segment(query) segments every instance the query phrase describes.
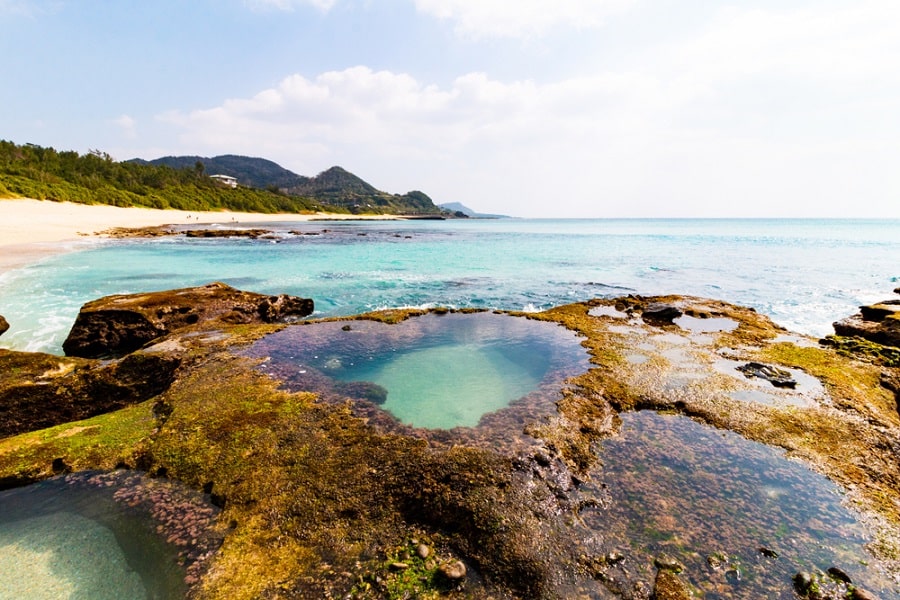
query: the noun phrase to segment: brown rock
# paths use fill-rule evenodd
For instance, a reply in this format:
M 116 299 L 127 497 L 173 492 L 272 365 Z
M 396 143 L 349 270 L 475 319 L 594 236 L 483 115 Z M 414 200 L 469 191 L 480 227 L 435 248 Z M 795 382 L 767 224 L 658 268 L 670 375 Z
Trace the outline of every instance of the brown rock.
M 184 231 L 185 237 L 194 238 L 249 237 L 247 238 L 255 239 L 271 233 L 271 231 L 263 229 L 200 229 L 198 230 L 188 230 Z
M 459 560 L 454 561 L 442 564 L 439 568 L 439 572 L 451 581 L 459 580 L 465 578 L 466 574 L 466 568 L 464 563 Z
M 218 321 L 225 323 L 265 323 L 284 322 L 310 315 L 313 310 L 313 300 L 286 295 L 270 296 L 242 291 L 217 282 L 205 286 L 139 294 L 108 296 L 88 303 L 83 306 L 63 346 L 66 355 L 90 358 L 122 356 L 139 348 L 151 341 L 179 329 L 200 323 L 209 324 Z
M 660 569 L 657 574 L 655 581 L 653 593 L 651 597 L 652 600 L 687 600 L 693 597 L 687 584 L 673 571 L 665 569 Z
M 642 318 L 646 320 L 657 321 L 671 322 L 676 318 L 682 316 L 683 312 L 676 305 L 655 302 L 651 302 L 645 306 L 642 312 Z
M 876 596 L 870 592 L 861 588 L 855 587 L 850 594 L 850 600 L 878 600 Z
M 174 380 L 181 359 L 171 355 L 137 352 L 119 361 L 107 363 L 77 358 L 62 357 L 46 354 L 0 350 L 0 438 L 86 418 L 121 408 L 153 397 L 168 388 Z
M 1 314 L 0 316 L 0 335 L 1 335 L 6 332 L 9 328 L 9 324 L 6 320 Z
M 833 323 L 836 334 L 840 336 L 855 336 L 884 345 L 900 347 L 900 319 L 892 318 L 881 322 L 864 320 L 860 315 L 855 315 Z

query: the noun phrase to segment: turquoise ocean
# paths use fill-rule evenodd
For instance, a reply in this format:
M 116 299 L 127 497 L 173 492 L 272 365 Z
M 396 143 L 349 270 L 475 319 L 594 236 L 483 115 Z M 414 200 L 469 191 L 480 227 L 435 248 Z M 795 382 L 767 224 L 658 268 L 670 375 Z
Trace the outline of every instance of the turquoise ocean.
M 832 333 L 831 322 L 854 313 L 858 305 L 889 298 L 900 284 L 900 220 L 734 220 L 696 219 L 552 220 L 504 219 L 490 220 L 309 222 L 259 225 L 275 232 L 274 239 L 202 239 L 175 237 L 126 240 L 89 239 L 67 245 L 69 251 L 0 275 L 0 312 L 12 326 L 0 339 L 0 347 L 57 353 L 82 304 L 103 295 L 168 289 L 222 281 L 239 288 L 264 293 L 289 293 L 314 299 L 317 317 L 352 314 L 381 308 L 445 306 L 537 311 L 557 305 L 599 297 L 677 293 L 709 297 L 752 307 L 793 331 L 816 336 Z

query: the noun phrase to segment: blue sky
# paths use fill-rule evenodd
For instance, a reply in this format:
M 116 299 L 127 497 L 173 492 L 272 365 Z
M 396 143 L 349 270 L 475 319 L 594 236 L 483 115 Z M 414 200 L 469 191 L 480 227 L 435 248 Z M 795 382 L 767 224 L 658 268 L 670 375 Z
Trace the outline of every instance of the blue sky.
M 118 159 L 183 154 L 210 156 L 229 153 L 265 157 L 306 176 L 339 164 L 387 192 L 426 191 L 437 203 L 459 201 L 481 211 L 537 217 L 851 216 L 900 217 L 900 8 L 896 0 L 707 2 L 661 0 L 159 0 L 152 2 L 80 0 L 0 0 L 0 139 L 84 152 L 98 148 Z

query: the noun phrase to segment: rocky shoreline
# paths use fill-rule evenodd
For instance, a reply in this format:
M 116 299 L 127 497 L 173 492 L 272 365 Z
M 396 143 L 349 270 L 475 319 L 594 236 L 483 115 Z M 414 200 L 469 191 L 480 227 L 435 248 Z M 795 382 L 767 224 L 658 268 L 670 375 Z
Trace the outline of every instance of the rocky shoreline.
M 258 371 L 259 361 L 240 354 L 251 343 L 285 327 L 307 327 L 312 301 L 286 296 L 260 296 L 213 283 L 199 288 L 104 298 L 84 306 L 65 346 L 67 357 L 0 350 L 0 408 L 6 428 L 0 432 L 0 487 L 18 486 L 63 472 L 127 467 L 176 480 L 207 493 L 222 509 L 214 525 L 224 538 L 205 571 L 189 581 L 190 598 L 314 597 L 331 598 L 646 598 L 741 597 L 740 568 L 732 566 L 727 552 L 706 547 L 708 573 L 662 551 L 649 556 L 585 524 L 586 515 L 609 502 L 597 444 L 620 435 L 621 415 L 643 410 L 679 414 L 787 452 L 840 485 L 871 533 L 870 552 L 883 571 L 888 595 L 900 590 L 900 485 L 897 345 L 891 345 L 897 302 L 890 300 L 862 310 L 851 338 L 847 328 L 823 343 L 789 333 L 754 311 L 708 299 L 677 296 L 588 301 L 516 317 L 559 323 L 583 336 L 591 368 L 570 380 L 547 416 L 525 417 L 515 425 L 535 443 L 505 447 L 490 442 L 502 411 L 479 426 L 430 435 L 384 426 L 390 419 L 376 410 L 362 415 L 348 403 L 322 402 L 310 391 L 286 392 L 277 378 Z M 852 564 L 829 564 L 800 569 L 777 582 L 780 592 L 811 598 L 879 598 L 846 575 Z M 760 544 L 759 559 L 802 565 L 804 557 Z M 386 311 L 358 317 L 390 323 L 415 317 L 424 311 Z

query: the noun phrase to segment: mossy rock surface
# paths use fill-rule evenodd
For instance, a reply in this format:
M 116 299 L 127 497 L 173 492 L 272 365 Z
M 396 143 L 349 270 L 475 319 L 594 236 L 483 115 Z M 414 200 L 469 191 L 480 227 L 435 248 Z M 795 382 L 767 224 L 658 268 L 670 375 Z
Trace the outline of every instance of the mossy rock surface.
M 584 335 L 593 368 L 571 381 L 551 417 L 522 424 L 535 444 L 500 450 L 471 444 L 465 436 L 442 443 L 385 429 L 357 415 L 351 406 L 321 402 L 313 393 L 289 393 L 257 369 L 257 361 L 235 355 L 240 345 L 284 325 L 222 324 L 170 335 L 160 342 L 182 360 L 173 380 L 144 400 L 106 414 L 0 439 L 0 485 L 15 485 L 51 476 L 62 464 L 67 471 L 127 466 L 178 480 L 207 492 L 223 508 L 216 525 L 225 540 L 203 577 L 190 590 L 194 598 L 503 598 L 630 597 L 604 580 L 606 571 L 621 560 L 608 552 L 613 541 L 579 529 L 579 509 L 603 503 L 582 493 L 583 477 L 597 470 L 595 444 L 618 431 L 618 412 L 636 409 L 674 410 L 764 443 L 783 447 L 846 487 L 851 501 L 877 517 L 884 527 L 877 549 L 878 556 L 900 558 L 896 537 L 900 513 L 895 501 L 900 476 L 896 459 L 900 422 L 893 394 L 880 383 L 888 368 L 877 361 L 864 362 L 808 339 L 781 340 L 786 332 L 753 310 L 707 299 L 671 296 L 654 298 L 631 297 L 572 304 L 526 317 L 560 323 Z M 814 377 L 822 386 L 802 407 L 740 403 L 721 392 L 746 383 L 739 377 L 724 378 L 712 364 L 722 356 L 768 364 Z M 735 320 L 734 330 L 695 335 L 671 323 L 591 316 L 592 308 L 618 305 L 626 315 L 651 302 L 670 304 L 687 314 Z M 40 377 L 64 377 L 101 368 L 122 368 L 79 359 L 35 355 L 27 360 L 8 352 L 5 384 L 9 390 Z M 682 367 L 667 357 L 668 343 L 675 339 L 705 378 L 689 393 L 673 398 L 662 385 Z M 651 563 L 633 572 L 630 589 L 666 589 L 676 599 L 686 588 L 683 581 L 655 581 Z M 396 323 L 422 311 L 388 311 L 364 316 Z M 441 564 L 464 563 L 466 576 L 452 581 L 441 575 Z M 638 341 L 649 343 L 645 363 L 628 360 Z M 808 391 L 774 390 L 776 400 L 794 401 Z M 426 558 L 416 553 L 422 543 L 430 549 Z

